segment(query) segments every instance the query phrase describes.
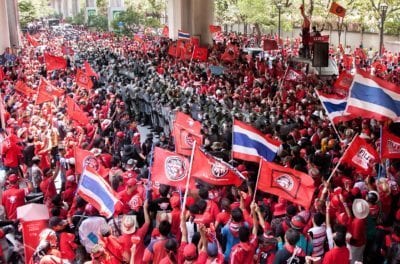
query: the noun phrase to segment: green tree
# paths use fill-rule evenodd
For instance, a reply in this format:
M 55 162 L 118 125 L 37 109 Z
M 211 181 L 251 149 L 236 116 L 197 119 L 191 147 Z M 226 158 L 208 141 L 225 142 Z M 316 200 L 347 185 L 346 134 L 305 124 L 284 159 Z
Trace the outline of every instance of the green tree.
M 85 21 L 85 13 L 84 9 L 81 9 L 79 13 L 72 19 L 72 24 L 77 25 L 84 25 Z
M 28 23 L 33 22 L 36 18 L 36 10 L 33 4 L 29 1 L 23 0 L 25 1 L 20 1 L 18 4 L 19 12 L 19 16 L 21 28 L 25 28 L 26 27 Z
M 108 29 L 108 20 L 106 16 L 100 15 L 94 15 L 96 16 L 91 16 L 90 20 L 91 22 L 91 27 L 95 28 L 98 31 L 107 31 Z

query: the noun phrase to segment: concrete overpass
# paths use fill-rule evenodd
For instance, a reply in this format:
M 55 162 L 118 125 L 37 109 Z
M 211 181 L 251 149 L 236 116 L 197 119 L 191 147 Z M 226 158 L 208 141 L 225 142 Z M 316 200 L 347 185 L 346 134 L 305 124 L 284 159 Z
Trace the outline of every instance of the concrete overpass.
M 214 20 L 214 0 L 168 0 L 167 7 L 168 22 L 170 38 L 175 39 L 177 38 L 179 30 L 189 33 L 193 36 L 199 37 L 202 44 L 208 44 L 212 42 L 211 36 L 208 27 Z M 18 11 L 17 0 L 0 0 L 0 28 L 2 35 L 0 38 L 0 55 L 8 47 L 19 47 L 19 34 Z M 80 0 L 50 0 L 50 4 L 56 12 L 62 14 L 63 18 L 72 17 L 78 14 L 80 6 Z M 109 11 L 108 18 L 112 21 L 114 13 L 125 9 L 123 0 L 109 0 Z M 96 0 L 85 0 L 86 16 L 89 10 L 96 10 Z

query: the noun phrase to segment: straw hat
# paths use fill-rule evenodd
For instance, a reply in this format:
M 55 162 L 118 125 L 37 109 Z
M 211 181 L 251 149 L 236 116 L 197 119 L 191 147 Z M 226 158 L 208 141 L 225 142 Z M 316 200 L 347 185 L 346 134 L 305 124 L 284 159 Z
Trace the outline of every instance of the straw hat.
M 127 234 L 133 234 L 138 226 L 138 224 L 137 219 L 135 215 L 124 215 L 122 221 L 121 225 L 121 229 L 122 233 Z
M 369 213 L 369 206 L 368 202 L 362 199 L 355 199 L 352 206 L 352 210 L 355 217 L 359 219 L 363 219 L 367 217 Z

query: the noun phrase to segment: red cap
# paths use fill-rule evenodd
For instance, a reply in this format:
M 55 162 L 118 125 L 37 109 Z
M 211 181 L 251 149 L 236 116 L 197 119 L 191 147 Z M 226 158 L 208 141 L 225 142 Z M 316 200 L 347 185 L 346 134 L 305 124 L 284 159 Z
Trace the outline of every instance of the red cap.
M 191 243 L 187 244 L 184 248 L 183 255 L 185 258 L 195 258 L 197 256 L 197 252 L 196 247 L 193 243 Z
M 347 225 L 349 223 L 349 219 L 348 215 L 344 212 L 340 213 L 336 215 L 337 216 L 337 220 L 339 224 L 343 225 Z

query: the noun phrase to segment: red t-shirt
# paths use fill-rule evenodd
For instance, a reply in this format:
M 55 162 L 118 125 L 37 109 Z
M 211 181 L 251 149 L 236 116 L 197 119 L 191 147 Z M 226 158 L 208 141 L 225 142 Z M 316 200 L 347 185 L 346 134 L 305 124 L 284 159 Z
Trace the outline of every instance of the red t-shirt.
M 137 231 L 133 234 L 127 235 L 129 234 L 124 234 L 119 237 L 118 240 L 122 247 L 124 252 L 130 252 L 132 246 L 135 239 L 142 240 L 147 232 L 149 227 L 149 223 L 144 223 L 142 227 L 136 230 Z M 138 243 L 136 246 L 135 254 L 134 263 L 140 263 L 142 262 L 145 249 L 144 243 Z
M 352 236 L 352 241 L 351 245 L 358 247 L 362 246 L 366 244 L 366 220 L 364 219 L 353 218 L 351 225 L 350 232 Z
M 43 192 L 45 200 L 48 199 L 50 199 L 56 196 L 57 194 L 55 185 L 53 180 L 52 177 L 46 177 L 48 178 L 44 178 L 40 184 L 40 190 Z
M 157 238 L 159 239 L 154 239 L 148 246 L 145 250 L 143 258 L 143 262 L 146 263 L 152 262 L 153 263 L 160 263 L 161 260 L 167 256 L 167 253 L 165 249 L 165 243 L 166 243 L 168 239 L 164 238 Z
M 17 212 L 16 214 L 17 209 L 19 206 L 23 206 L 25 203 L 25 195 L 29 193 L 29 192 L 28 188 L 20 189 L 14 186 L 3 192 L 2 197 L 2 203 L 5 208 L 7 219 L 11 220 L 15 220 L 17 217 Z
M 118 192 L 117 197 L 123 204 L 124 205 L 123 209 L 123 213 L 126 214 L 130 211 L 129 205 L 128 204 L 131 199 L 135 194 L 135 192 L 131 193 L 133 194 L 128 194 L 126 188 L 124 191 Z
M 222 253 L 219 253 L 217 257 L 215 259 L 209 258 L 206 252 L 205 251 L 201 251 L 197 260 L 197 263 L 206 264 L 223 264 L 224 262 L 224 257 Z
M 219 223 L 223 225 L 225 225 L 230 220 L 231 216 L 231 214 L 225 211 L 224 211 L 222 212 L 221 212 L 217 215 L 216 220 Z
M 233 264 L 239 263 L 242 264 L 252 264 L 254 261 L 254 256 L 256 252 L 257 246 L 257 237 L 253 235 L 250 239 L 250 241 L 245 243 L 241 242 L 237 244 L 232 248 L 230 256 L 230 263 Z
M 76 243 L 74 243 L 75 235 L 70 233 L 65 232 L 61 232 L 59 240 L 61 256 L 63 259 L 74 260 L 75 258 L 75 251 L 77 247 L 78 247 Z
M 334 248 L 326 253 L 324 258 L 322 264 L 348 264 L 349 262 L 349 255 L 350 255 L 349 251 L 347 247 L 334 247 Z

